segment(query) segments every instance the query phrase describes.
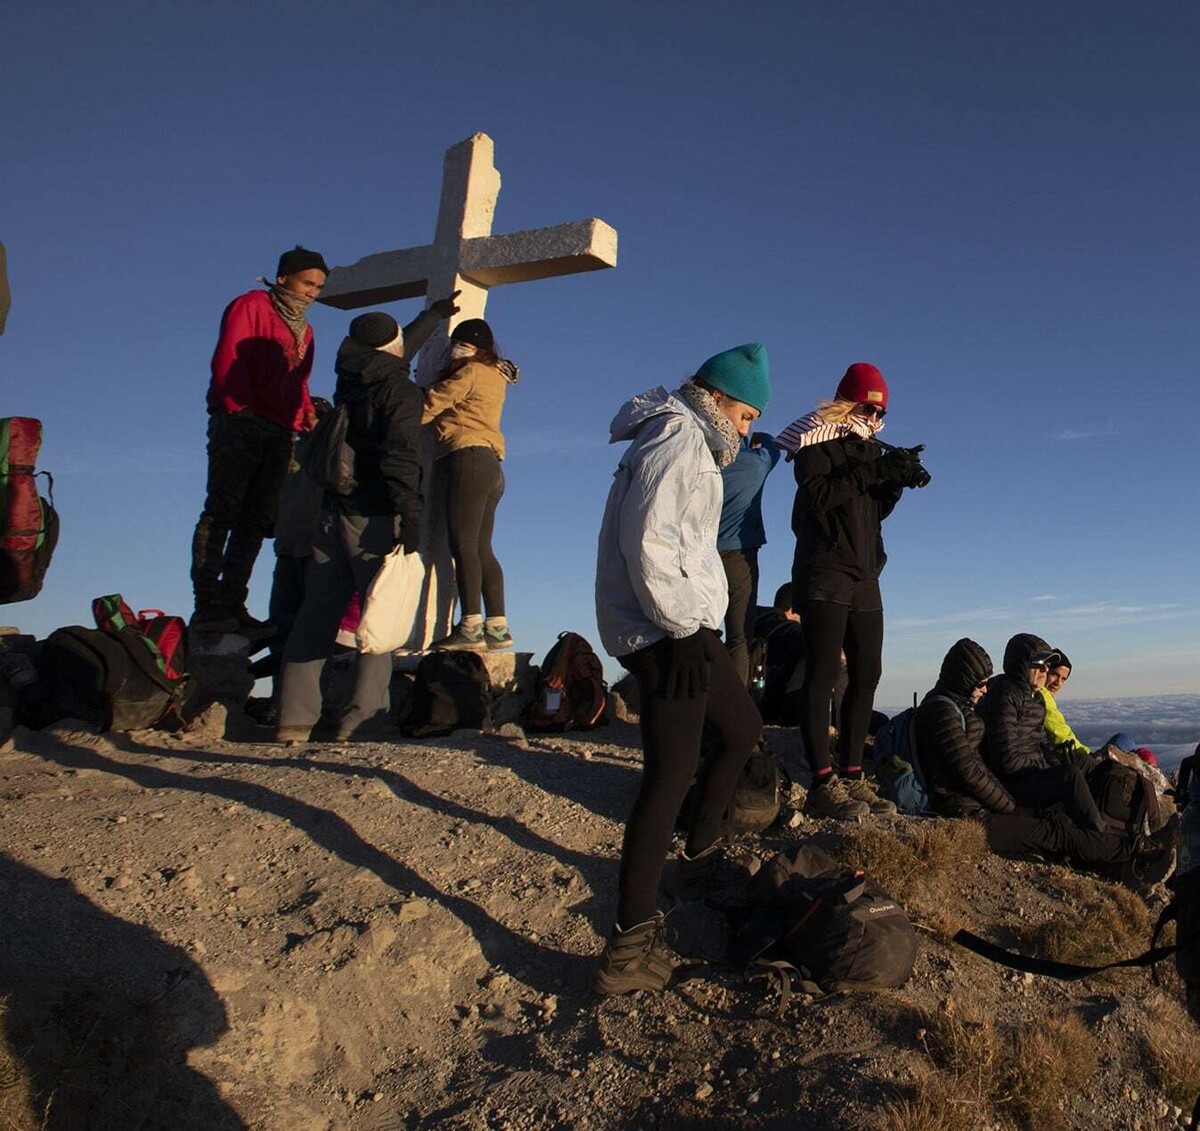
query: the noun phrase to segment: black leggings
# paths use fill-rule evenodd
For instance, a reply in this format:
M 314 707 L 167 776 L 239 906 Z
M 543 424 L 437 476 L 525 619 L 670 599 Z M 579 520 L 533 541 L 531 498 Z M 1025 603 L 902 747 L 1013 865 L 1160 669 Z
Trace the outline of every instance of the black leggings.
M 504 492 L 505 482 L 499 459 L 491 447 L 478 446 L 454 451 L 445 457 L 447 477 L 447 524 L 450 548 L 454 561 L 460 607 L 462 615 L 479 615 L 485 606 L 489 616 L 505 616 L 504 573 L 491 545 L 496 508 Z
M 667 699 L 661 692 L 669 645 L 665 640 L 619 660 L 635 676 L 640 694 L 640 723 L 644 757 L 642 780 L 625 829 L 620 869 L 617 921 L 624 929 L 645 921 L 656 912 L 658 883 L 680 809 L 700 763 L 701 737 L 705 721 L 712 725 L 720 740 L 720 749 L 704 763 L 686 844 L 687 853 L 694 856 L 717 841 L 720 824 L 734 792 L 740 774 L 762 731 L 761 718 L 746 688 L 738 678 L 731 659 L 713 631 L 701 629 L 708 638 L 709 694 L 688 700 Z
M 843 768 L 861 766 L 875 693 L 881 674 L 883 634 L 883 613 L 881 609 L 858 611 L 848 606 L 827 601 L 809 600 L 802 603 L 800 613 L 806 651 L 806 671 L 800 694 L 800 729 L 813 775 L 828 771 L 831 765 L 828 728 L 830 699 L 839 674 L 841 650 L 846 652 L 848 682 L 843 699 L 839 723 L 838 752 Z

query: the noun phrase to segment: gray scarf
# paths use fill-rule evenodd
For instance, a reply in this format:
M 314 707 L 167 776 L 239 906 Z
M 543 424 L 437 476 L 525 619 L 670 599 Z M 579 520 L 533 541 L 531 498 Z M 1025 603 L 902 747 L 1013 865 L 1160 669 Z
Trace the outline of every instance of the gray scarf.
M 718 467 L 723 470 L 736 460 L 743 439 L 733 424 L 722 412 L 709 392 L 693 382 L 689 381 L 683 384 L 678 391 L 678 395 L 703 419 L 712 424 L 719 432 L 725 443 L 724 447 L 713 451 L 713 455 Z
M 313 302 L 313 298 L 297 294 L 277 284 L 269 283 L 265 277 L 260 277 L 260 281 L 267 285 L 273 306 L 276 311 L 292 331 L 298 355 L 302 359 L 306 352 L 306 334 L 308 326 L 306 319 L 306 315 Z

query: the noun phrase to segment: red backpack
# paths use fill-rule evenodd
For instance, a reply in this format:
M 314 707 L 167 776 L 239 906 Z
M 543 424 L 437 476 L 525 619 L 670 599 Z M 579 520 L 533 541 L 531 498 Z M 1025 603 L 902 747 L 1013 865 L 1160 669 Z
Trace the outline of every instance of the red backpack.
M 123 628 L 131 628 L 140 633 L 154 656 L 158 666 L 170 680 L 179 680 L 187 674 L 186 646 L 187 629 L 183 617 L 166 615 L 159 609 L 146 609 L 135 614 L 120 594 L 94 598 L 92 603 L 93 613 L 98 628 L 112 634 L 119 634 Z
M 530 730 L 548 730 L 588 729 L 603 724 L 607 703 L 607 689 L 600 660 L 588 642 L 580 635 L 570 631 L 559 634 L 557 643 L 550 649 L 541 666 L 535 697 L 528 719 Z
M 42 439 L 42 423 L 35 418 L 11 417 L 0 419 L 0 604 L 29 600 L 39 593 L 58 539 L 59 519 L 53 505 L 53 480 L 47 472 L 49 501 L 37 493 L 35 466 Z

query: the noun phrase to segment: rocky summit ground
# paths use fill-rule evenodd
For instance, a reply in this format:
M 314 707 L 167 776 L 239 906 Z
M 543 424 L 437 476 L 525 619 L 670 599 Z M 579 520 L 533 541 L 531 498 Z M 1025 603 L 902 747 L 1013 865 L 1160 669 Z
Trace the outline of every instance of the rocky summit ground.
M 974 825 L 891 818 L 841 830 L 795 817 L 742 850 L 761 859 L 806 836 L 876 871 L 911 910 L 923 940 L 914 976 L 901 990 L 788 1004 L 720 964 L 726 934 L 722 913 L 702 901 L 679 905 L 668 919 L 679 951 L 702 960 L 671 992 L 598 1002 L 588 997 L 589 977 L 612 913 L 622 822 L 639 778 L 637 728 L 619 723 L 584 735 L 503 739 L 475 734 L 406 744 L 274 746 L 250 730 L 229 742 L 217 708 L 190 734 L 97 735 L 66 722 L 42 733 L 18 729 L 0 751 L 0 994 L 4 995 L 0 1127 L 217 1129 L 568 1128 L 1145 1128 L 1176 1125 L 1200 1085 L 1200 1050 L 1171 969 L 1158 989 L 1144 972 L 1113 973 L 1073 985 L 1013 974 L 946 941 L 962 923 L 1023 949 L 1093 960 L 1142 950 L 1161 901 L 1051 866 L 990 858 Z M 793 759 L 792 735 L 775 731 L 771 741 Z

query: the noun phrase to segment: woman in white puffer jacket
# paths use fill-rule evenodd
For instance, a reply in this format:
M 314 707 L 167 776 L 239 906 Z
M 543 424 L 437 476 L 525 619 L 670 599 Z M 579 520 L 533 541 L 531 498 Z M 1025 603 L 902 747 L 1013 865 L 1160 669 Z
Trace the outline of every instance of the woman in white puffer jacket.
M 702 886 L 721 859 L 718 829 L 743 767 L 761 734 L 761 719 L 716 632 L 728 610 L 728 587 L 716 543 L 723 496 L 720 469 L 735 459 L 742 440 L 771 397 L 767 358 L 764 347 L 752 343 L 713 356 L 673 395 L 660 386 L 624 404 L 611 424 L 611 442 L 632 441 L 619 463 L 599 537 L 596 589 L 597 618 L 604 647 L 638 680 L 644 773 L 624 834 L 616 922 L 592 985 L 602 995 L 665 987 L 676 963 L 662 939 L 663 917 L 657 909 L 657 888 L 680 808 L 699 765 L 701 733 L 706 720 L 720 737 L 720 749 L 705 765 L 680 867 L 682 893 Z

